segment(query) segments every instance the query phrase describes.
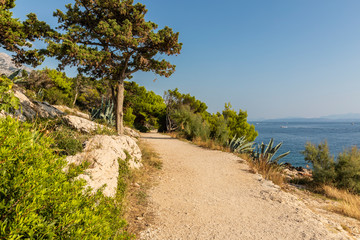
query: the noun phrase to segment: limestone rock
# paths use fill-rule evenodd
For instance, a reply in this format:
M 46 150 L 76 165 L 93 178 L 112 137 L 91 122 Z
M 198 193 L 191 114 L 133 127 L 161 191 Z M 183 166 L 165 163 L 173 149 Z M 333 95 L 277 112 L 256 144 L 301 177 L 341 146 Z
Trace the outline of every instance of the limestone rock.
M 11 75 L 11 74 L 20 69 L 23 69 L 27 71 L 27 72 L 31 72 L 33 70 L 29 68 L 28 67 L 24 66 L 19 67 L 15 65 L 16 64 L 12 61 L 12 57 L 8 55 L 5 53 L 0 53 L 0 74 L 4 74 L 7 76 Z
M 130 137 L 136 138 L 140 138 L 140 134 L 136 131 L 128 127 L 125 127 L 124 130 L 125 135 L 132 136 Z
M 46 118 L 55 118 L 63 115 L 64 113 L 46 102 L 32 101 L 25 96 L 22 92 L 18 90 L 14 90 L 14 94 L 20 101 L 21 105 L 21 109 L 17 110 L 15 114 L 15 116 L 19 118 L 22 121 L 27 120 L 25 119 L 32 120 L 37 117 Z
M 90 133 L 95 130 L 100 128 L 104 128 L 105 126 L 102 125 L 89 120 L 84 118 L 72 115 L 66 115 L 68 116 L 64 116 L 63 118 L 67 123 L 68 124 L 79 131 L 87 133 Z
M 141 151 L 133 138 L 124 135 L 118 136 L 96 135 L 87 142 L 84 151 L 74 156 L 68 156 L 66 159 L 69 164 L 73 163 L 77 165 L 84 161 L 90 161 L 91 165 L 85 172 L 78 177 L 87 180 L 87 185 L 91 187 L 94 192 L 106 184 L 106 186 L 103 192 L 106 196 L 114 197 L 116 193 L 119 169 L 118 159 L 123 160 L 127 158 L 126 151 L 132 158 L 128 159 L 130 168 L 139 168 L 142 166 L 141 161 Z
M 90 120 L 90 118 L 89 114 L 84 113 L 72 108 L 66 107 L 68 106 L 60 105 L 54 105 L 52 106 L 63 112 L 80 117 Z

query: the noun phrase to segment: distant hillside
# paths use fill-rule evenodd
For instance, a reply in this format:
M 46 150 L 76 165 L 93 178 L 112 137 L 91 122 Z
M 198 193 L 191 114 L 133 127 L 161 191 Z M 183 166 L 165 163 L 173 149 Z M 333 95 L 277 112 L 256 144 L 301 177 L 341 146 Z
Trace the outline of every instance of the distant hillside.
M 325 116 L 317 118 L 285 118 L 271 119 L 253 120 L 250 122 L 359 122 L 360 120 L 360 114 L 354 113 L 350 113 L 346 114 L 341 114 Z
M 12 74 L 14 72 L 20 69 L 23 69 L 27 71 L 27 72 L 31 72 L 33 70 L 30 68 L 25 66 L 17 67 L 15 65 L 12 60 L 12 57 L 10 56 L 5 53 L 0 53 L 0 75 L 3 74 L 4 74 L 8 76 Z

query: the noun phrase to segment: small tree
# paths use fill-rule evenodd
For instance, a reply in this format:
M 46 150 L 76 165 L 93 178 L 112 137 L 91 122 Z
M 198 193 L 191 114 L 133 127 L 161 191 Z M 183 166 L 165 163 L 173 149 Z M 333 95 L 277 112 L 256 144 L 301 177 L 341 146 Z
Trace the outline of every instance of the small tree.
M 30 64 L 35 67 L 40 64 L 44 60 L 44 56 L 45 50 L 27 49 L 32 47 L 31 41 L 32 42 L 43 37 L 52 35 L 54 33 L 48 25 L 44 22 L 38 20 L 36 15 L 32 13 L 27 15 L 28 19 L 26 21 L 22 22 L 12 17 L 12 13 L 10 10 L 15 7 L 15 0 L 0 0 L 0 47 L 2 47 L 9 51 L 16 53 L 16 55 L 14 59 L 16 63 L 23 63 Z
M 179 33 L 175 33 L 168 26 L 156 32 L 157 24 L 144 20 L 147 10 L 143 4 L 139 3 L 134 4 L 133 0 L 75 0 L 75 5 L 68 4 L 66 14 L 59 10 L 54 13 L 60 24 L 59 29 L 65 32 L 49 40 L 48 48 L 50 56 L 55 56 L 60 62 L 60 69 L 68 65 L 78 67 L 79 72 L 88 74 L 96 78 L 110 78 L 110 86 L 113 99 L 116 104 L 116 126 L 119 134 L 123 134 L 123 119 L 124 81 L 131 78 L 132 74 L 138 71 L 151 71 L 162 76 L 169 77 L 175 70 L 175 66 L 163 59 L 159 60 L 162 54 L 171 55 L 180 53 L 182 44 L 178 42 Z

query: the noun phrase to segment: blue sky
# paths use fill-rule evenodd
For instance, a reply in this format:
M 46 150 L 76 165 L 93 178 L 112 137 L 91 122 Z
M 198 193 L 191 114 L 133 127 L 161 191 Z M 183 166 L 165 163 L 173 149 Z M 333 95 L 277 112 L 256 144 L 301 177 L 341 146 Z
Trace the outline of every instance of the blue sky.
M 316 117 L 333 114 L 360 113 L 360 1 L 356 0 L 231 0 L 224 1 L 201 0 L 194 1 L 142 0 L 148 9 L 147 19 L 156 23 L 161 27 L 168 26 L 180 33 L 180 41 L 184 44 L 180 56 L 167 58 L 177 66 L 176 72 L 169 78 L 162 78 L 150 73 L 135 73 L 133 80 L 160 95 L 166 90 L 178 87 L 181 92 L 188 93 L 207 103 L 209 112 L 222 111 L 225 102 L 231 102 L 234 109 L 247 110 L 250 119 L 290 117 Z M 27 12 L 35 12 L 41 20 L 56 24 L 56 19 L 52 17 L 52 11 L 58 8 L 64 9 L 64 5 L 73 1 L 37 0 L 17 0 L 13 15 L 23 19 Z M 43 66 L 56 67 L 56 62 L 48 59 Z M 72 76 L 74 72 L 68 70 L 68 75 Z

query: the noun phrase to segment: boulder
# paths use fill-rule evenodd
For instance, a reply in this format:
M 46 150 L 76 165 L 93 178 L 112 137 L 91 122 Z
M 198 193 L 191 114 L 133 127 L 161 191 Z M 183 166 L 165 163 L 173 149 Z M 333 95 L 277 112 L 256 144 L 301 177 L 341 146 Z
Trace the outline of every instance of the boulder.
M 124 130 L 124 134 L 130 136 L 134 138 L 140 138 L 140 134 L 136 131 L 128 127 L 125 127 Z
M 70 126 L 79 131 L 87 133 L 90 133 L 96 130 L 97 129 L 107 128 L 106 126 L 99 124 L 84 118 L 72 115 L 66 115 L 68 116 L 64 116 L 63 118 Z
M 73 115 L 77 116 L 90 120 L 90 118 L 89 114 L 84 113 L 72 108 L 66 107 L 68 106 L 60 105 L 54 105 L 52 106 L 63 112 Z
M 14 95 L 20 100 L 21 108 L 15 112 L 15 117 L 17 117 L 22 121 L 35 119 L 36 117 L 47 118 L 55 118 L 64 115 L 64 113 L 46 102 L 32 101 L 24 95 L 21 91 L 17 90 L 14 90 Z
M 84 174 L 79 175 L 78 177 L 86 180 L 88 186 L 90 186 L 94 192 L 106 184 L 103 192 L 105 196 L 114 197 L 116 193 L 119 171 L 119 165 L 118 160 L 123 161 L 127 160 L 130 168 L 139 168 L 142 166 L 141 161 L 141 151 L 133 138 L 124 135 L 118 136 L 97 135 L 86 142 L 86 145 L 83 152 L 73 156 L 68 156 L 66 159 L 68 163 L 78 165 L 84 161 L 90 161 L 90 167 L 86 170 Z M 128 160 L 127 153 L 130 158 Z
M 63 117 L 67 123 L 68 124 L 75 129 L 86 133 L 90 133 L 97 129 L 101 128 L 109 128 L 105 126 L 94 122 L 87 119 L 72 115 L 68 115 Z M 140 134 L 136 131 L 130 128 L 126 127 L 125 126 L 124 133 L 124 134 L 130 136 L 134 138 L 140 138 Z

